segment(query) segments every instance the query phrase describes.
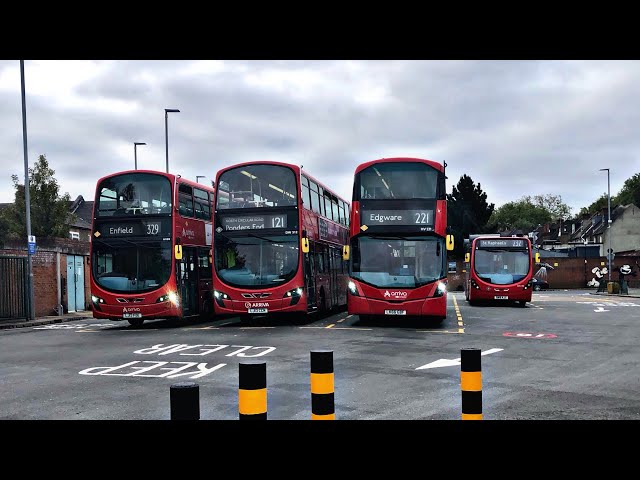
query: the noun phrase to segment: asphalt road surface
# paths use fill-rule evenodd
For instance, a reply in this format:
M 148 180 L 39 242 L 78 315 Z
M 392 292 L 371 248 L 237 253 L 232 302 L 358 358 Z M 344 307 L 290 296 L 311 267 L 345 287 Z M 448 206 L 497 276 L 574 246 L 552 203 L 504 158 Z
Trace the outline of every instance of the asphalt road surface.
M 448 317 L 439 327 L 395 317 L 366 323 L 342 310 L 324 318 L 298 322 L 257 320 L 248 325 L 235 318 L 177 323 L 157 319 L 135 329 L 127 323 L 92 319 L 28 328 L 0 330 L 0 419 L 61 419 L 162 420 L 170 418 L 170 385 L 180 382 L 196 382 L 199 386 L 201 420 L 238 420 L 239 362 L 266 362 L 268 419 L 303 420 L 311 419 L 310 354 L 313 349 L 333 351 L 336 419 L 414 420 L 419 419 L 457 420 L 461 419 L 460 354 L 462 348 L 479 348 L 482 353 L 482 410 L 484 419 L 640 419 L 640 298 L 594 296 L 587 291 L 534 292 L 533 301 L 524 308 L 508 305 L 469 306 L 462 292 L 448 293 Z

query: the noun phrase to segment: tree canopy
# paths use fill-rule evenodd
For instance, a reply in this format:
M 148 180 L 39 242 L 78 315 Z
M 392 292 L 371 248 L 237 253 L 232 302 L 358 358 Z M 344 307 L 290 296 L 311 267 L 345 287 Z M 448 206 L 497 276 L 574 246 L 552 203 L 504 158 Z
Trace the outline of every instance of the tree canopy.
M 69 193 L 59 196 L 59 185 L 54 176 L 55 171 L 51 169 L 45 155 L 40 155 L 34 166 L 28 170 L 29 177 L 31 224 L 31 234 L 41 238 L 52 237 L 69 237 L 68 223 L 74 220 L 74 216 L 69 214 L 68 208 L 70 199 Z M 19 183 L 19 176 L 14 174 L 12 178 L 15 190 L 15 202 L 3 210 L 2 214 L 7 230 L 7 236 L 26 240 L 27 233 L 26 224 L 26 208 L 25 189 L 24 185 Z
M 526 196 L 519 200 L 506 203 L 494 211 L 489 221 L 490 227 L 496 231 L 502 231 L 512 229 L 519 229 L 525 232 L 529 232 L 535 229 L 539 225 L 550 222 L 554 219 L 550 212 L 547 208 L 532 203 L 531 198 Z
M 608 196 L 606 192 L 605 192 L 596 200 L 592 204 L 587 207 L 583 207 L 580 211 L 580 215 L 585 214 L 594 214 L 602 209 L 607 207 L 608 203 Z M 615 203 L 612 197 L 612 205 Z
M 631 177 L 626 180 L 621 190 L 615 198 L 615 203 L 625 205 L 632 203 L 640 207 L 640 173 L 636 173 Z
M 487 201 L 487 193 L 483 191 L 479 182 L 477 184 L 466 174 L 461 176 L 459 181 L 452 189 L 452 193 L 447 195 L 447 213 L 448 217 L 447 221 L 455 238 L 453 256 L 460 258 L 464 254 L 463 239 L 474 233 L 484 233 L 487 222 L 491 216 L 495 207 L 493 203 L 489 204 Z
M 525 196 L 521 199 L 535 206 L 543 208 L 549 212 L 553 220 L 560 219 L 567 220 L 571 215 L 571 209 L 567 204 L 562 201 L 561 195 L 545 194 L 543 195 Z

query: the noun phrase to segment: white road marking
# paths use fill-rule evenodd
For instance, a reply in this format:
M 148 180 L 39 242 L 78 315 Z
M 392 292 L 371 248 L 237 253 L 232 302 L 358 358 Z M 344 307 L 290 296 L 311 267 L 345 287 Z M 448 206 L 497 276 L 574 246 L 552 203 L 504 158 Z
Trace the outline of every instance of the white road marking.
M 444 367 L 460 365 L 461 358 L 455 359 L 440 359 L 425 365 L 416 368 L 416 370 L 423 369 Z M 487 355 L 498 352 L 504 350 L 500 348 L 493 348 L 488 350 L 481 352 L 481 356 Z

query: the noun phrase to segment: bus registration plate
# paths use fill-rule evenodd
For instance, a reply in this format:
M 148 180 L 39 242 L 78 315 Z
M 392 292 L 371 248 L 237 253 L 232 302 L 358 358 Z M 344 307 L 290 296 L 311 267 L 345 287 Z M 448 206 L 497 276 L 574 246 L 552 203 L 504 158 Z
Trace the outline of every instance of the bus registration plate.
M 507 296 L 494 296 L 494 299 L 499 300 L 507 300 L 510 298 Z
M 268 313 L 268 309 L 266 308 L 249 308 L 248 311 L 249 314 L 257 314 Z
M 406 315 L 406 310 L 385 310 L 385 315 Z
M 128 318 L 142 318 L 142 313 L 123 313 L 123 318 L 127 319 Z

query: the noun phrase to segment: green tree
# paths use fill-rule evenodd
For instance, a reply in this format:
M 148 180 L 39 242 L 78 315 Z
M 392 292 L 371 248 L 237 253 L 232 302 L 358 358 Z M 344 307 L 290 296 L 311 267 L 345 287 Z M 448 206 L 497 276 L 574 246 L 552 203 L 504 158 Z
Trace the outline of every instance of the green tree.
M 8 223 L 4 216 L 4 212 L 0 210 L 0 247 L 3 247 L 8 234 Z
M 69 193 L 59 196 L 59 186 L 54 176 L 55 171 L 50 168 L 45 155 L 40 155 L 33 168 L 29 168 L 29 176 L 31 224 L 31 234 L 41 238 L 52 237 L 60 237 L 65 238 L 69 236 L 68 224 L 75 220 L 75 216 L 69 214 L 68 207 L 70 199 Z M 15 190 L 15 200 L 13 204 L 6 208 L 3 215 L 7 226 L 9 236 L 20 239 L 26 239 L 27 234 L 26 223 L 26 205 L 24 185 L 20 184 L 18 175 L 12 175 Z
M 592 215 L 599 211 L 600 211 L 604 208 L 607 208 L 608 202 L 608 196 L 606 192 L 605 192 L 596 200 L 592 204 L 587 207 L 582 208 L 579 213 L 581 215 L 586 213 Z M 612 207 L 615 203 L 614 200 L 615 198 L 611 198 Z
M 625 205 L 633 203 L 637 206 L 640 206 L 640 173 L 636 173 L 631 177 L 626 180 L 619 194 L 615 198 L 615 203 L 618 204 Z
M 495 207 L 493 203 L 489 204 L 487 201 L 487 193 L 483 191 L 479 182 L 477 184 L 466 174 L 461 176 L 459 181 L 456 186 L 453 186 L 452 193 L 447 195 L 447 221 L 455 238 L 453 256 L 457 258 L 462 258 L 464 253 L 463 240 L 473 233 L 484 233 L 487 222 L 491 216 Z
M 531 231 L 539 225 L 552 221 L 552 215 L 546 208 L 532 203 L 529 197 L 524 196 L 521 200 L 506 203 L 494 211 L 489 221 L 489 225 L 493 230 L 500 231 L 511 229 L 519 229 L 526 233 Z
M 524 196 L 522 199 L 536 206 L 546 209 L 554 220 L 559 219 L 567 220 L 571 215 L 571 208 L 562 201 L 561 195 L 546 194 L 544 195 L 535 195 L 533 198 L 529 196 Z

